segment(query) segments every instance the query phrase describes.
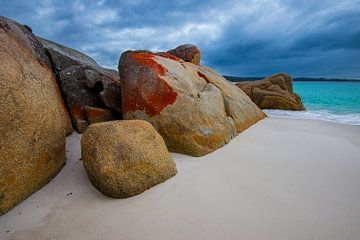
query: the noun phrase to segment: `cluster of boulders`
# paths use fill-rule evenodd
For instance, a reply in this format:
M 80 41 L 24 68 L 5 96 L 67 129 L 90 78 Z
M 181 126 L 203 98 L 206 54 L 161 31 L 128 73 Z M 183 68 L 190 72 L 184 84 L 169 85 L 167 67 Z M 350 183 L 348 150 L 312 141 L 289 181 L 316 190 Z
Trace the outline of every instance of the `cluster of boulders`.
M 233 137 L 265 116 L 263 112 L 255 105 L 243 91 L 239 91 L 237 87 L 209 68 L 188 62 L 180 58 L 169 57 L 145 51 L 129 51 L 122 54 L 119 64 L 119 71 L 122 84 L 123 119 L 142 119 L 150 122 L 163 137 L 170 151 L 182 153 L 194 156 L 201 156 L 217 149 L 229 142 Z
M 75 50 L 42 38 L 36 37 L 42 44 L 47 55 L 51 63 L 52 67 L 71 117 L 75 129 L 80 133 L 84 132 L 88 125 L 93 123 L 112 120 L 121 118 L 121 95 L 119 74 L 114 70 L 103 68 L 96 63 L 93 59 Z
M 0 216 L 51 180 L 65 163 L 65 137 L 70 134 L 74 128 L 80 133 L 84 133 L 81 142 L 83 163 L 92 184 L 102 193 L 113 198 L 123 198 L 138 194 L 155 185 L 165 181 L 176 174 L 176 165 L 168 150 L 197 157 L 207 154 L 223 146 L 239 133 L 266 116 L 249 96 L 259 105 L 252 97 L 259 87 L 250 87 L 250 95 L 245 88 L 246 93 L 214 71 L 200 64 L 201 54 L 196 46 L 189 44 L 180 46 L 167 52 L 127 51 L 122 54 L 119 63 L 119 72 L 101 67 L 91 58 L 75 50 L 36 36 L 32 33 L 31 29 L 5 17 L 0 17 L 0 121 L 0 177 Z M 288 81 L 278 87 L 293 93 Z M 278 88 L 266 85 L 266 90 Z
M 277 74 L 261 80 L 237 82 L 236 85 L 244 91 L 260 109 L 271 109 L 294 110 L 305 110 L 301 100 L 300 96 L 293 92 L 293 82 L 292 78 L 288 75 L 284 74 Z

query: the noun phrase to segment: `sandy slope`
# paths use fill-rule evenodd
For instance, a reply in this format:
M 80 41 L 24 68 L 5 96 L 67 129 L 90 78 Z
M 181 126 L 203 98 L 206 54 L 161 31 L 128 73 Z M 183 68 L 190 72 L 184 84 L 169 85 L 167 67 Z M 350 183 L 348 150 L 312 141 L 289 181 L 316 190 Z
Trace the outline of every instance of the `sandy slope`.
M 173 153 L 178 169 L 178 175 L 170 180 L 135 197 L 123 200 L 116 200 L 105 197 L 95 190 L 90 184 L 80 161 L 79 135 L 74 134 L 68 138 L 68 162 L 59 175 L 49 184 L 33 195 L 4 216 L 0 217 L 0 239 L 75 239 L 103 239 L 238 239 L 287 239 L 342 239 L 360 240 L 360 127 L 343 125 L 316 121 L 268 118 L 245 131 L 220 150 L 201 158 L 195 158 Z

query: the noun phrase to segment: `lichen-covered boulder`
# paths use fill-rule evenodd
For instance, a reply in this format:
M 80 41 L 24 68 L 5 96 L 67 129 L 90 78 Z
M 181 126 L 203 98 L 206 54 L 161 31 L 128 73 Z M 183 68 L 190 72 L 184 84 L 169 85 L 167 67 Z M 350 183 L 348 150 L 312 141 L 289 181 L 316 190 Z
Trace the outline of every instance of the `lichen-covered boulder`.
M 38 39 L 42 42 L 49 57 L 54 71 L 57 75 L 58 81 L 63 95 L 66 101 L 67 106 L 70 112 L 74 126 L 81 134 L 85 128 L 78 128 L 78 117 L 72 113 L 77 111 L 72 108 L 81 108 L 90 107 L 101 108 L 105 111 L 112 111 L 113 115 L 112 118 L 118 118 L 121 114 L 121 90 L 119 76 L 118 72 L 114 70 L 104 68 L 99 65 L 90 57 L 76 50 L 69 48 L 57 43 L 38 37 Z M 89 121 L 86 118 L 81 121 L 85 121 L 81 126 L 90 125 Z
M 244 92 L 215 72 L 206 67 L 178 60 L 144 51 L 129 51 L 122 54 L 119 64 L 120 78 L 122 82 L 122 107 L 124 119 L 141 119 L 149 121 L 163 137 L 169 150 L 194 156 L 200 156 L 212 152 L 227 143 L 240 132 L 266 116 L 249 98 Z
M 0 128 L 0 215 L 5 213 L 51 180 L 63 166 L 65 162 L 65 135 L 69 130 L 71 124 L 48 59 L 41 44 L 27 28 L 5 17 L 0 17 Z
M 200 63 L 201 57 L 201 53 L 198 47 L 192 44 L 183 44 L 185 45 L 181 45 L 174 49 L 168 51 L 169 54 L 176 56 L 184 60 L 184 61 L 193 63 L 199 65 Z
M 156 131 L 151 124 L 145 121 L 136 120 L 130 121 L 113 121 L 94 124 L 88 127 L 81 139 L 81 152 L 83 163 L 91 183 L 101 192 L 105 195 L 114 198 L 124 198 L 133 196 L 169 179 L 177 173 L 176 166 L 168 151 L 162 138 Z
M 293 92 L 293 82 L 292 78 L 288 75 L 284 74 L 277 74 L 261 80 L 251 81 L 237 82 L 236 85 L 244 91 L 254 102 L 259 108 L 264 109 L 270 109 L 293 110 L 305 110 L 301 100 L 300 96 Z

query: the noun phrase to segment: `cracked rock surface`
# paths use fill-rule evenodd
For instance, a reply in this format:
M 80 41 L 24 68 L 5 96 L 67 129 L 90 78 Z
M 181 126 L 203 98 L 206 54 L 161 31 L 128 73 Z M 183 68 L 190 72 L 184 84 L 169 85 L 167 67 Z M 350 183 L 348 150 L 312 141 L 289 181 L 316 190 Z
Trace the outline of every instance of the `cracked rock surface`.
M 199 65 L 174 59 L 168 56 L 163 56 L 146 51 L 129 51 L 122 54 L 119 63 L 119 69 L 122 88 L 122 107 L 124 119 L 143 119 L 149 121 L 163 137 L 170 151 L 196 156 L 201 156 L 209 153 L 223 146 L 239 133 L 266 116 L 251 100 L 243 91 L 209 68 Z

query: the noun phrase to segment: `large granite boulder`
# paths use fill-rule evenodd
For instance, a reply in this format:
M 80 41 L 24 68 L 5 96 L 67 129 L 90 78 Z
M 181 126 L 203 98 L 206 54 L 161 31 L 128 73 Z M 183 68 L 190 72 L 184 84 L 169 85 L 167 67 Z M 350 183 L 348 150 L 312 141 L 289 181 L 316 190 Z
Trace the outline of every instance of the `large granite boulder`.
M 200 63 L 201 57 L 201 53 L 198 47 L 192 44 L 183 44 L 185 45 L 181 45 L 174 49 L 168 51 L 169 54 L 176 56 L 184 60 L 184 61 L 193 63 L 199 65 Z
M 293 82 L 292 78 L 288 75 L 284 74 L 277 74 L 270 77 L 266 78 L 262 80 L 251 81 L 237 82 L 236 85 L 244 91 L 254 102 L 258 106 L 262 109 L 271 109 L 294 110 L 305 110 L 301 100 L 300 96 L 293 92 Z
M 196 156 L 200 156 L 212 152 L 227 143 L 240 132 L 266 116 L 250 99 L 244 92 L 215 72 L 208 68 L 200 65 L 196 65 L 189 62 L 179 61 L 146 51 L 128 51 L 122 54 L 119 63 L 120 78 L 122 82 L 122 107 L 124 119 L 141 119 L 149 121 L 163 137 L 170 151 Z
M 114 198 L 124 198 L 133 196 L 169 179 L 177 173 L 176 166 L 168 151 L 162 138 L 148 121 L 134 120 L 132 121 L 115 121 L 99 123 L 89 126 L 82 137 L 81 141 L 82 157 L 83 163 L 92 184 L 101 192 L 105 195 Z
M 71 124 L 48 59 L 41 44 L 27 28 L 5 17 L 0 17 L 0 128 L 0 215 L 5 213 L 51 180 L 63 166 L 65 162 L 65 133 L 70 131 Z
M 39 37 L 38 38 L 43 44 L 52 64 L 54 72 L 56 73 L 61 90 L 72 117 L 74 127 L 81 133 L 86 129 L 81 126 L 90 125 L 88 118 L 80 119 L 72 113 L 80 109 L 84 109 L 88 107 L 102 108 L 105 111 L 111 111 L 114 119 L 121 117 L 121 91 L 119 75 L 117 71 L 109 69 L 103 68 L 96 63 L 93 59 L 80 52 L 75 50 Z M 86 116 L 85 111 L 82 115 Z M 81 123 L 85 121 L 85 125 Z

